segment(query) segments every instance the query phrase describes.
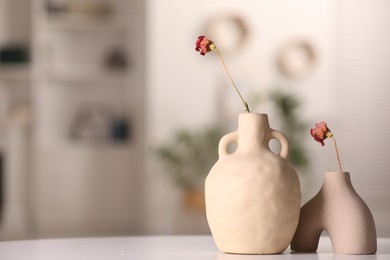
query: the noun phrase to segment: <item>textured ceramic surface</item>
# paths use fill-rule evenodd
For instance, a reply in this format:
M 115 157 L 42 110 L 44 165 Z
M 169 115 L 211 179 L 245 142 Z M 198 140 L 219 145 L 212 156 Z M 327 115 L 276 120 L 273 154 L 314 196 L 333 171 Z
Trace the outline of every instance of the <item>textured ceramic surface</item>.
M 250 113 L 239 114 L 239 126 L 238 131 L 225 135 L 221 140 L 219 146 L 219 160 L 213 167 L 207 177 L 205 189 L 207 218 L 216 245 L 222 252 L 245 254 L 273 254 L 283 252 L 288 246 L 292 239 L 298 223 L 300 207 L 300 186 L 298 177 L 296 172 L 286 160 L 288 149 L 287 139 L 280 133 L 270 128 L 267 115 Z M 268 148 L 269 139 L 278 139 L 281 144 L 281 151 L 279 156 L 275 154 Z M 237 150 L 229 155 L 226 147 L 233 142 L 237 142 Z
M 324 229 L 329 234 L 335 254 L 374 254 L 377 249 L 377 241 L 375 224 L 371 212 L 366 204 L 360 197 L 354 189 L 352 185 L 349 173 L 326 172 L 324 178 L 324 182 L 322 187 L 318 194 L 314 197 L 301 208 L 301 214 L 297 230 L 291 245 L 291 250 L 306 252 L 316 252 L 318 245 L 319 238 Z

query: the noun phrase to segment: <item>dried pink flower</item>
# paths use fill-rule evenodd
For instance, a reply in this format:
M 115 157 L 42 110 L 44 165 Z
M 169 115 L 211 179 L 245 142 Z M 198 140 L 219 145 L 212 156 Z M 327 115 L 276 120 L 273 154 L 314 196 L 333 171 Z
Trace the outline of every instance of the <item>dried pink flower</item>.
M 207 53 L 216 48 L 212 41 L 210 41 L 207 37 L 203 36 L 199 36 L 197 41 L 196 44 L 195 50 L 199 52 L 200 52 L 200 54 L 204 56 Z
M 324 140 L 329 137 L 333 137 L 333 135 L 328 127 L 326 122 L 320 122 L 315 124 L 315 128 L 311 128 L 310 132 L 313 138 L 323 146 L 324 146 Z
M 339 153 L 337 145 L 336 140 L 330 129 L 327 127 L 327 123 L 325 122 L 320 122 L 315 124 L 315 128 L 310 129 L 310 132 L 312 136 L 316 141 L 321 143 L 322 146 L 324 146 L 324 140 L 328 138 L 332 138 L 334 143 L 338 163 L 340 172 L 341 173 L 343 172 L 342 169 Z

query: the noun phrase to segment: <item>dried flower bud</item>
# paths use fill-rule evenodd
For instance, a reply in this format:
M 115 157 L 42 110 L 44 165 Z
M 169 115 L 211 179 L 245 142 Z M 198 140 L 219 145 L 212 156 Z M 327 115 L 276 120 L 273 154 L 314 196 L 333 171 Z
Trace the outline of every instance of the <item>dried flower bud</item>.
M 330 138 L 334 136 L 333 135 L 328 127 L 326 122 L 315 123 L 315 128 L 311 128 L 310 132 L 313 138 L 323 146 L 324 146 L 324 141 L 326 138 Z
M 197 41 L 196 44 L 195 50 L 199 52 L 200 52 L 200 54 L 204 56 L 207 53 L 216 48 L 212 41 L 210 41 L 207 37 L 203 36 L 199 36 Z

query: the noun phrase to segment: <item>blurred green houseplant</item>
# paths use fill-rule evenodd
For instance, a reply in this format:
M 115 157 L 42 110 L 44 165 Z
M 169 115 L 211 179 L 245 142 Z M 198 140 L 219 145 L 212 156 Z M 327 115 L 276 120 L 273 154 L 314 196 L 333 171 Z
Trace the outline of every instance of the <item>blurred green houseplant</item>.
M 184 206 L 187 210 L 203 212 L 205 208 L 204 197 L 204 180 L 209 171 L 218 158 L 218 145 L 220 139 L 226 131 L 223 131 L 221 127 L 217 126 L 212 126 L 201 131 L 183 130 L 177 131 L 172 142 L 162 145 L 156 149 L 157 155 L 165 167 L 166 171 L 173 182 L 181 189 L 183 193 L 182 197 Z
M 301 101 L 297 97 L 290 93 L 283 92 L 282 90 L 275 90 L 270 93 L 270 99 L 273 103 L 279 115 L 279 119 L 281 123 L 282 132 L 288 137 L 289 143 L 289 160 L 301 173 L 305 173 L 309 171 L 310 167 L 310 162 L 308 154 L 304 144 L 304 138 L 307 132 L 308 125 L 302 118 L 299 112 L 299 109 L 301 105 Z
M 225 131 L 222 130 L 222 127 L 216 126 L 209 127 L 201 131 L 181 130 L 176 133 L 173 141 L 158 147 L 156 151 L 158 156 L 165 167 L 172 181 L 179 187 L 183 189 L 198 189 L 203 188 L 203 183 L 206 176 L 211 168 L 218 158 L 218 144 Z

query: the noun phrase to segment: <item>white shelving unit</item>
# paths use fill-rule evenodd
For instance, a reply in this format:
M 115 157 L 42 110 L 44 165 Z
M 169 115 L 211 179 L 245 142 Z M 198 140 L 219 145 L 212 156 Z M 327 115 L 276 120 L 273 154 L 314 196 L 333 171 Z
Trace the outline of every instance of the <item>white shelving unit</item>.
M 142 206 L 139 200 L 142 193 L 142 183 L 144 139 L 143 40 L 143 30 L 133 30 L 132 24 L 143 25 L 143 1 L 109 0 L 85 0 L 81 1 L 69 0 L 15 0 L 28 7 L 31 13 L 30 30 L 31 62 L 29 66 L 0 68 L 0 82 L 28 82 L 32 116 L 31 147 L 30 151 L 31 161 L 28 195 L 26 219 L 29 224 L 25 236 L 36 238 L 72 236 L 113 235 L 134 234 L 138 232 Z M 13 0 L 0 0 L 4 6 Z
M 0 176 L 1 180 L 0 195 L 1 199 L 0 240 L 25 238 L 29 234 L 28 219 L 29 216 L 27 202 L 29 196 L 27 185 L 29 173 L 30 145 L 30 125 L 31 87 L 33 78 L 31 63 L 12 58 L 12 53 L 16 49 L 10 50 L 16 46 L 21 51 L 20 47 L 24 48 L 31 45 L 31 30 L 30 25 L 31 15 L 31 2 L 19 0 L 14 1 L 4 0 L 0 0 L 0 120 L 0 151 L 3 163 Z M 17 12 L 18 16 L 12 15 L 11 12 Z

